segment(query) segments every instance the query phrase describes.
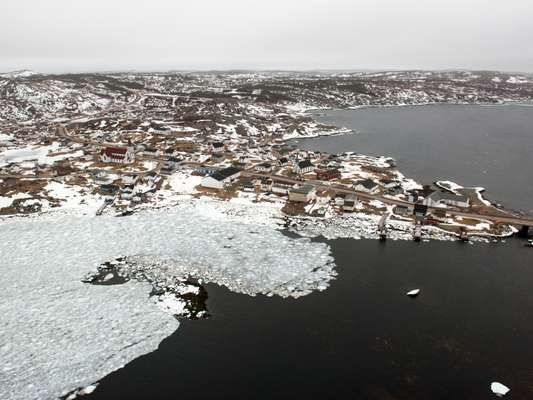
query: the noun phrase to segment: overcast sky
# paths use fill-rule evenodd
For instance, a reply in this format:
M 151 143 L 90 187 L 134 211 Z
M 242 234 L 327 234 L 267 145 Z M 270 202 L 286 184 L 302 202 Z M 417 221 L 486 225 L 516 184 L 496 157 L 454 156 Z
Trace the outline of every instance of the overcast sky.
M 261 1 L 247 0 L 85 0 L 0 0 L 0 71 L 31 69 L 42 72 L 66 72 L 118 70 L 220 69 L 241 68 L 266 69 L 445 69 L 449 68 L 492 69 L 533 72 L 533 0 L 265 0 Z

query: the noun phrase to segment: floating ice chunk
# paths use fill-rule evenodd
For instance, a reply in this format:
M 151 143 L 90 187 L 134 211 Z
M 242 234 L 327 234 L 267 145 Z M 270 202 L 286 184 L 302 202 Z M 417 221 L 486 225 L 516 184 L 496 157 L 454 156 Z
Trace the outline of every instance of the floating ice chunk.
M 420 289 L 416 289 L 412 290 L 408 292 L 407 291 L 407 296 L 411 297 L 415 297 L 419 295 L 420 291 Z
M 506 395 L 510 390 L 509 388 L 502 384 L 498 382 L 492 382 L 491 384 L 491 388 L 492 392 L 496 394 L 497 396 L 502 397 Z

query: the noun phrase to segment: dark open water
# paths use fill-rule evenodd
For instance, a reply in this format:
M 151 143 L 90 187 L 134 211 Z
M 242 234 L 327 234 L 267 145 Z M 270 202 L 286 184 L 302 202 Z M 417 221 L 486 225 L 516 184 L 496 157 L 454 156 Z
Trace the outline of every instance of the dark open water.
M 338 267 L 339 276 L 325 292 L 313 294 L 296 300 L 238 295 L 214 285 L 208 286 L 211 319 L 203 321 L 184 321 L 176 332 L 162 343 L 157 351 L 137 359 L 104 379 L 89 400 L 144 399 L 314 399 L 321 398 L 380 399 L 491 399 L 490 384 L 495 379 L 511 387 L 508 399 L 533 399 L 533 249 L 524 248 L 522 239 L 509 239 L 507 243 L 470 245 L 451 242 L 422 243 L 339 240 L 329 242 Z M 421 287 L 422 294 L 416 299 L 405 297 L 405 291 Z
M 393 156 L 397 161 L 399 168 L 406 176 L 414 178 L 422 183 L 431 183 L 436 180 L 448 179 L 465 186 L 481 186 L 486 188 L 488 198 L 511 208 L 523 210 L 533 214 L 533 106 L 509 105 L 505 106 L 435 105 L 429 106 L 374 108 L 354 110 L 337 110 L 316 114 L 317 119 L 322 122 L 353 129 L 357 134 L 334 137 L 324 137 L 299 141 L 298 145 L 304 148 L 335 153 L 347 151 L 353 151 L 365 154 Z

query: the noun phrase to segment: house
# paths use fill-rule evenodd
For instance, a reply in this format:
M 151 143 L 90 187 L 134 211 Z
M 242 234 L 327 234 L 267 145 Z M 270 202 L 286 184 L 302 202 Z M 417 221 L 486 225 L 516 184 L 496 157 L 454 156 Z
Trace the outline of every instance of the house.
M 281 182 L 274 182 L 272 188 L 272 192 L 278 195 L 287 195 L 292 186 L 293 185 Z
M 174 156 L 170 156 L 168 157 L 166 162 L 175 166 L 178 166 L 182 161 L 181 159 Z
M 315 172 L 317 176 L 317 180 L 329 181 L 335 179 L 337 179 L 341 177 L 341 172 L 337 169 L 333 168 L 330 168 L 326 169 L 316 169 Z
M 316 200 L 317 204 L 325 206 L 326 205 L 330 202 L 331 198 L 331 194 L 329 191 L 325 190 L 317 190 L 316 196 Z
M 170 175 L 177 170 L 180 165 L 182 160 L 173 156 L 169 157 L 168 157 L 161 168 L 160 173 L 162 175 L 166 175 L 166 176 Z
M 309 160 L 304 160 L 297 163 L 294 169 L 295 172 L 299 174 L 304 174 L 310 172 L 312 172 L 315 168 L 314 164 Z
M 155 171 L 151 171 L 147 173 L 146 172 L 145 176 L 147 180 L 150 184 L 154 184 L 158 179 L 158 175 Z
M 344 199 L 343 204 L 343 211 L 348 212 L 353 212 L 355 208 L 355 206 L 357 202 L 357 198 L 355 194 L 347 194 Z
M 203 179 L 201 183 L 201 186 L 206 188 L 217 189 L 219 190 L 233 183 L 239 178 L 241 174 L 241 170 L 237 168 L 233 167 L 228 167 L 210 174 Z
M 412 214 L 413 210 L 413 206 L 396 205 L 394 209 L 394 214 L 402 216 Z
M 278 160 L 278 165 L 281 167 L 287 166 L 289 163 L 289 159 L 287 157 L 283 157 Z
M 225 151 L 225 147 L 224 143 L 220 142 L 215 142 L 211 143 L 211 152 L 215 154 L 219 154 L 224 152 Z
M 261 178 L 259 181 L 261 191 L 265 192 L 269 192 L 272 190 L 273 184 L 273 180 L 269 178 Z
M 241 181 L 241 185 L 240 185 L 243 191 L 248 192 L 252 192 L 255 190 L 255 186 L 253 181 L 249 178 L 246 178 Z
M 117 185 L 111 184 L 102 184 L 100 187 L 100 192 L 105 195 L 114 195 L 119 191 L 119 187 Z
M 406 192 L 407 197 L 407 201 L 411 203 L 416 203 L 418 200 L 419 195 L 417 190 L 410 190 Z
M 170 164 L 167 162 L 166 161 L 162 167 L 161 166 L 160 173 L 161 175 L 166 176 L 172 175 L 175 171 L 177 169 L 173 166 L 175 165 Z
M 52 169 L 53 170 L 53 174 L 57 176 L 65 176 L 71 174 L 74 170 L 69 162 L 64 160 L 62 160 L 54 162 Z
M 132 164 L 135 160 L 135 155 L 133 145 L 132 147 L 130 142 L 128 147 L 106 147 L 101 151 L 100 156 L 100 161 L 106 163 Z
M 138 175 L 132 174 L 126 174 L 122 176 L 122 180 L 124 184 L 129 185 L 134 185 L 137 181 L 139 177 Z
M 273 169 L 273 165 L 267 162 L 263 162 L 265 163 L 261 163 L 255 166 L 255 169 L 258 171 L 268 173 L 272 171 Z
M 386 193 L 392 196 L 403 195 L 404 193 L 404 189 L 401 187 L 403 186 L 396 186 L 386 190 Z
M 335 201 L 335 205 L 342 207 L 344 204 L 345 198 L 345 194 L 337 194 L 334 201 Z
M 425 205 L 418 203 L 414 205 L 413 213 L 415 216 L 416 220 L 421 220 L 425 218 L 427 214 L 428 207 Z
M 143 154 L 146 156 L 153 157 L 157 157 L 160 155 L 160 151 L 153 147 L 146 147 L 143 152 Z
M 400 186 L 400 182 L 399 182 L 395 180 L 383 179 L 385 180 L 381 180 L 381 183 L 384 188 L 389 189 L 394 189 Z
M 447 214 L 446 209 L 440 208 L 439 209 L 435 209 L 431 210 L 431 215 L 437 218 L 446 218 L 447 216 Z
M 95 182 L 102 184 L 103 183 L 111 183 L 114 179 L 110 178 L 107 172 L 103 170 L 91 170 L 90 173 Z
M 166 150 L 165 148 L 164 155 L 167 157 L 172 157 L 176 155 L 177 153 L 177 151 L 175 149 L 171 148 L 167 148 Z
M 316 189 L 313 185 L 305 184 L 305 185 L 295 188 L 290 189 L 288 193 L 290 201 L 308 203 L 315 198 L 316 193 Z
M 470 206 L 470 199 L 466 196 L 453 193 L 446 191 L 435 191 L 423 200 L 423 204 L 430 207 L 438 207 L 453 206 L 457 207 L 466 208 Z
M 134 185 L 125 185 L 121 190 L 120 195 L 121 199 L 127 200 L 131 200 L 133 196 Z
M 379 185 L 377 183 L 370 179 L 365 179 L 367 180 L 360 181 L 355 184 L 354 187 L 355 190 L 367 193 L 372 194 L 376 193 L 379 189 Z

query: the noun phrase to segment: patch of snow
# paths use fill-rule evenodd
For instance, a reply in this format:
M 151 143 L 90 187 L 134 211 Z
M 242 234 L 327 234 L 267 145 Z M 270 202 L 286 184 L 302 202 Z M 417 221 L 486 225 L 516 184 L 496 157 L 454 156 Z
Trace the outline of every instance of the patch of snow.
M 35 72 L 30 70 L 20 70 L 18 71 L 14 71 L 0 74 L 0 77 L 13 79 L 16 78 L 23 78 L 37 75 L 39 74 Z
M 179 194 L 192 194 L 196 192 L 195 188 L 201 184 L 202 178 L 201 176 L 194 176 L 189 173 L 180 172 L 176 172 L 168 177 L 168 182 L 170 186 L 173 191 Z
M 80 157 L 84 153 L 80 150 L 73 152 L 52 156 L 49 153 L 60 150 L 60 146 L 58 142 L 53 144 L 48 146 L 30 146 L 22 148 L 8 150 L 0 154 L 0 166 L 4 166 L 10 163 L 20 163 L 24 161 L 36 159 L 39 164 L 52 164 L 53 162 L 62 160 L 71 157 Z
M 528 79 L 522 76 L 512 76 L 508 78 L 506 82 L 510 84 L 521 84 L 528 83 Z
M 9 142 L 13 140 L 14 138 L 13 136 L 6 134 L 0 133 L 0 143 L 5 142 Z
M 380 208 L 385 208 L 387 207 L 386 204 L 378 200 L 371 200 L 369 203 L 369 204 L 371 207 Z
M 437 181 L 435 184 L 440 187 L 454 193 L 455 194 L 459 194 L 457 190 L 464 189 L 464 187 L 454 182 L 450 181 Z

